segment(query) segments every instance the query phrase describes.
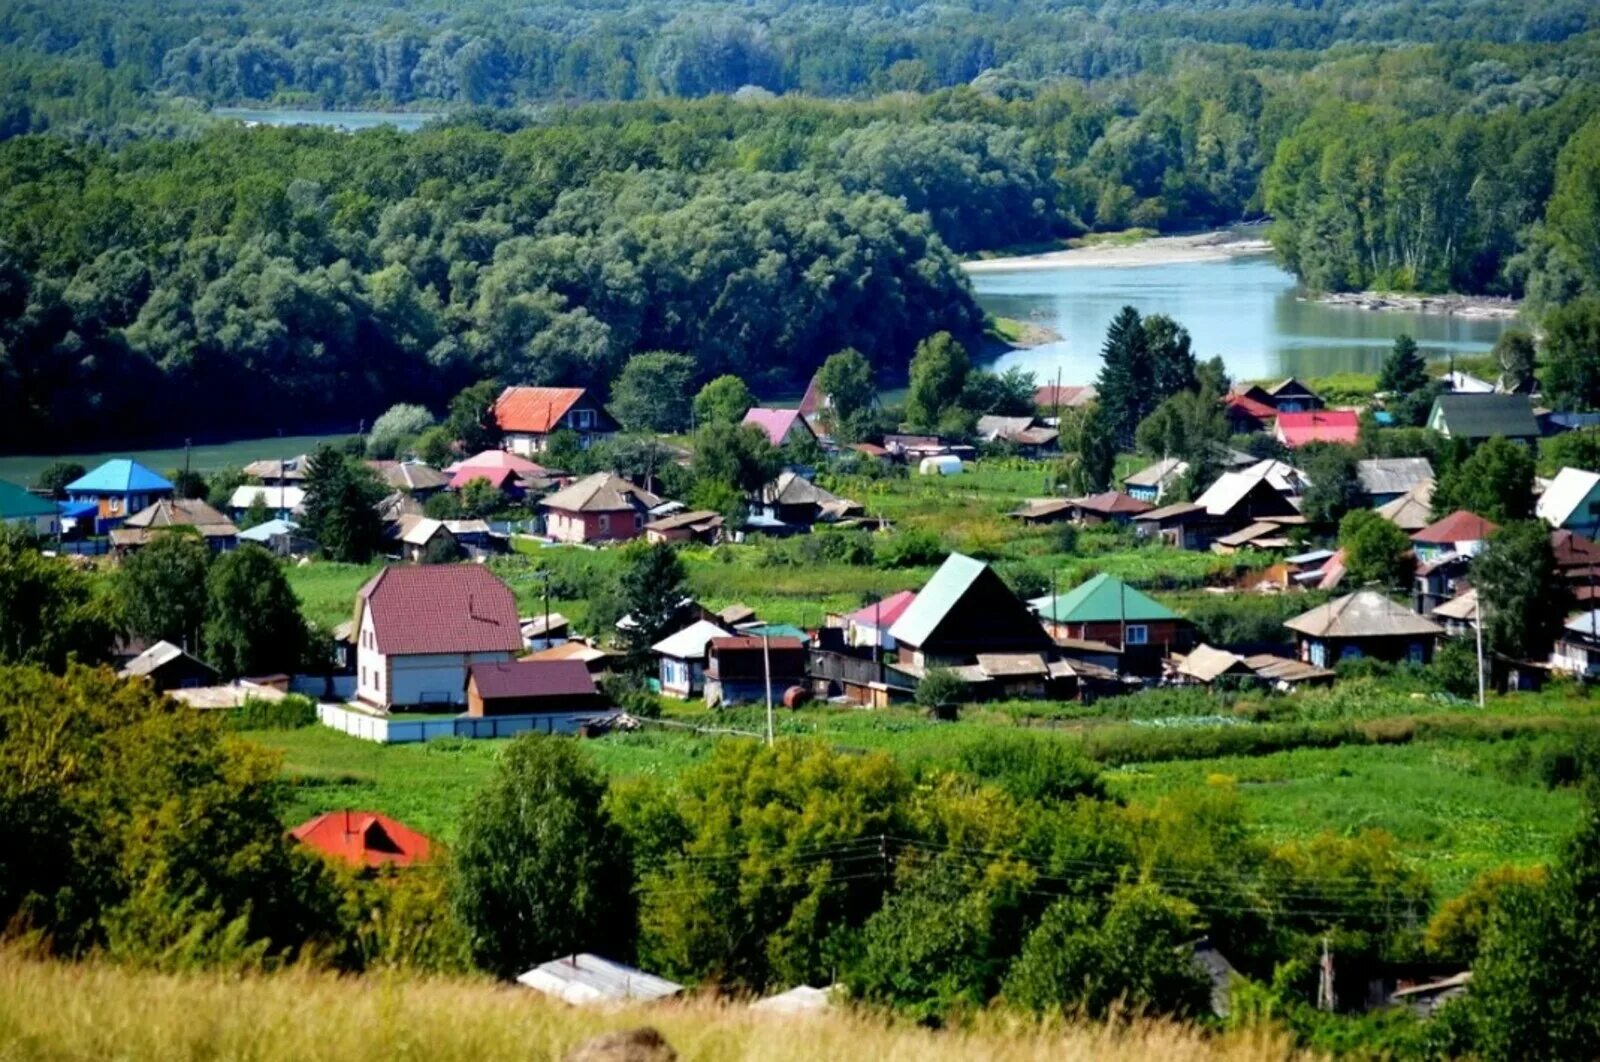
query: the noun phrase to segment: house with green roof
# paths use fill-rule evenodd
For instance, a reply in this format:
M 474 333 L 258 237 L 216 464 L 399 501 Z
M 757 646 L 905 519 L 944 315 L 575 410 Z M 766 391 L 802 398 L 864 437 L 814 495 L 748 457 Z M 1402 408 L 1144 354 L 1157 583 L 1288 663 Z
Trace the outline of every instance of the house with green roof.
M 1131 653 L 1141 653 L 1154 659 L 1157 649 L 1161 654 L 1186 651 L 1193 642 L 1193 628 L 1189 622 L 1153 598 L 1106 573 L 1101 573 L 1063 594 L 1042 597 L 1030 602 L 1044 627 L 1055 640 L 1071 639 L 1103 642 Z
M 53 535 L 58 531 L 57 508 L 52 501 L 36 496 L 22 487 L 0 479 L 0 525 L 23 527 L 43 536 Z
M 960 554 L 951 554 L 888 631 L 899 651 L 901 667 L 920 675 L 927 668 L 977 666 L 979 657 L 1013 654 L 1037 655 L 1042 663 L 1051 657 L 1054 647 L 1038 620 L 988 564 Z
M 1540 433 L 1531 398 L 1527 395 L 1507 394 L 1444 394 L 1436 398 L 1427 422 L 1429 428 L 1448 438 L 1479 442 L 1498 436 L 1521 442 L 1536 440 Z

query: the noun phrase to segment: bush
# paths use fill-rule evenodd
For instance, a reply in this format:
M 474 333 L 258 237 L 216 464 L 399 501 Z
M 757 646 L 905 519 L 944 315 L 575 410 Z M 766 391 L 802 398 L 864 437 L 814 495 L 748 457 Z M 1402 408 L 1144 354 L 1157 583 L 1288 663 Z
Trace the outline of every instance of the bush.
M 877 565 L 882 568 L 905 568 L 931 566 L 941 563 L 947 554 L 937 534 L 925 529 L 915 528 L 892 533 L 877 547 Z
M 953 672 L 944 668 L 930 668 L 919 681 L 916 690 L 915 699 L 917 704 L 927 709 L 944 709 L 952 707 L 962 701 L 966 695 L 968 685 Z
M 278 701 L 248 696 L 241 705 L 226 712 L 225 721 L 230 730 L 284 730 L 297 729 L 313 725 L 317 722 L 316 702 L 307 696 L 290 694 Z
M 963 746 L 956 756 L 957 768 L 977 778 L 997 784 L 1017 799 L 1056 802 L 1084 797 L 1103 798 L 1105 793 L 1097 765 L 1077 748 L 1052 736 L 1001 732 L 988 734 Z

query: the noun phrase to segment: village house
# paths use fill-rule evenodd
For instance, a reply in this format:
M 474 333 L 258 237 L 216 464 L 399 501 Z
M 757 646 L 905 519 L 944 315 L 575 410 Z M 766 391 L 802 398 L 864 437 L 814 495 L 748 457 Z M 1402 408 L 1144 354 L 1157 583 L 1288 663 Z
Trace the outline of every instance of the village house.
M 1439 625 L 1374 590 L 1360 590 L 1317 607 L 1287 621 L 1283 624 L 1296 635 L 1298 658 L 1323 669 L 1333 667 L 1341 660 L 1365 657 L 1392 662 L 1428 663 L 1432 657 L 1435 640 L 1444 633 Z
M 1600 680 L 1600 609 L 1590 609 L 1568 619 L 1556 640 L 1549 661 L 1551 668 L 1586 681 Z
M 360 868 L 370 869 L 389 866 L 402 867 L 428 863 L 433 845 L 427 837 L 382 814 L 366 811 L 340 810 L 319 815 L 293 828 L 289 833 L 293 838 L 326 858 Z
M 137 462 L 127 459 L 112 459 L 65 486 L 68 501 L 86 507 L 92 504 L 93 532 L 103 534 L 118 526 L 130 516 L 146 508 L 158 500 L 172 497 L 175 489 L 169 481 Z M 85 509 L 85 517 L 92 511 Z
M 502 434 L 502 448 L 525 457 L 542 452 L 547 448 L 550 436 L 564 429 L 576 435 L 580 448 L 586 449 L 598 441 L 613 435 L 620 429 L 616 422 L 586 388 L 510 386 L 504 389 L 493 404 L 492 414 Z
M 532 731 L 548 734 L 577 732 L 586 722 L 613 718 L 618 712 L 600 691 L 586 665 L 580 659 L 546 660 L 524 659 L 498 663 L 475 664 L 469 667 L 466 691 L 467 715 L 475 717 L 535 716 Z
M 1322 409 L 1324 405 L 1323 399 L 1307 386 L 1296 378 L 1291 377 L 1266 388 L 1267 400 L 1279 414 L 1307 412 Z
M 1412 534 L 1411 538 L 1418 561 L 1425 564 L 1434 562 L 1448 555 L 1454 554 L 1469 558 L 1481 552 L 1490 536 L 1500 528 L 1494 523 L 1465 510 L 1458 510 Z
M 1422 530 L 1432 523 L 1431 502 L 1434 486 L 1433 480 L 1417 484 L 1400 496 L 1376 508 L 1377 514 L 1408 533 Z
M 316 543 L 301 532 L 300 525 L 293 521 L 275 518 L 255 526 L 239 531 L 237 537 L 240 543 L 253 543 L 280 557 L 285 557 L 310 554 L 316 550 Z
M 1414 574 L 1413 608 L 1420 615 L 1430 615 L 1437 608 L 1456 597 L 1466 589 L 1470 575 L 1472 554 L 1448 552 L 1426 561 L 1418 561 Z
M 1043 416 L 1058 417 L 1060 410 L 1085 408 L 1099 396 L 1095 385 L 1058 385 L 1052 384 L 1037 388 L 1034 397 L 1035 406 Z
M 468 669 L 476 664 L 509 662 L 524 648 L 514 596 L 509 588 L 483 566 L 454 564 L 386 567 L 368 581 L 359 591 L 352 627 L 357 639 L 357 700 L 380 709 L 450 706 L 464 704 Z
M 541 500 L 540 507 L 544 510 L 547 536 L 558 541 L 576 543 L 626 541 L 642 534 L 652 508 L 660 504 L 660 499 L 612 472 L 596 472 Z
M 484 478 L 497 485 L 507 482 L 499 473 L 510 471 L 519 482 L 547 486 L 555 473 L 524 456 L 504 450 L 495 449 L 483 451 L 446 466 L 442 472 L 451 477 L 449 483 L 458 484 L 454 489 L 458 489 L 473 478 Z M 459 474 L 465 471 L 474 474 L 461 478 Z
M 1593 538 L 1600 534 L 1600 472 L 1565 467 L 1552 479 L 1537 501 L 1536 515 L 1555 529 L 1573 531 Z
M 444 521 L 423 516 L 404 516 L 394 526 L 401 557 L 412 564 L 426 561 L 446 562 L 459 560 L 462 552 L 460 544 Z
M 1292 495 L 1304 486 L 1304 480 L 1295 468 L 1280 462 L 1264 460 L 1241 470 L 1225 472 L 1192 503 L 1178 503 L 1136 515 L 1132 519 L 1140 537 L 1154 537 L 1177 549 L 1203 549 L 1215 540 L 1260 524 L 1270 524 L 1280 528 L 1305 523 Z
M 1584 604 L 1600 600 L 1600 543 L 1568 530 L 1557 530 L 1550 536 L 1557 574 L 1563 579 L 1574 602 Z
M 212 551 L 221 552 L 233 549 L 238 544 L 238 529 L 234 523 L 204 501 L 197 499 L 162 498 L 127 518 L 120 527 L 112 529 L 109 535 L 112 547 L 120 553 L 130 552 L 147 545 L 162 533 L 175 530 L 197 534 Z
M 1159 503 L 1168 490 L 1172 489 L 1189 471 L 1188 463 L 1176 457 L 1167 457 L 1153 463 L 1125 478 L 1123 482 L 1123 490 L 1132 498 L 1154 505 Z
M 758 634 L 743 633 L 739 635 L 713 638 L 708 644 L 704 686 L 706 703 L 712 706 L 764 702 L 770 693 L 774 703 L 784 703 L 786 691 L 793 687 L 805 688 L 807 684 L 808 653 L 804 641 L 794 636 L 763 637 Z
M 1067 500 L 1069 516 L 1074 522 L 1085 525 L 1096 525 L 1110 523 L 1126 527 L 1135 517 L 1151 511 L 1155 506 L 1118 491 L 1106 491 L 1084 497 Z
M 1051 654 L 1052 643 L 1037 619 L 988 564 L 953 552 L 889 629 L 889 635 L 898 645 L 900 667 L 919 675 L 932 668 L 975 664 L 979 654 Z
M 1446 437 L 1476 443 L 1498 436 L 1517 441 L 1528 442 L 1538 439 L 1540 432 L 1531 399 L 1525 395 L 1444 394 L 1437 397 L 1428 417 L 1427 426 Z
M 303 514 L 305 491 L 301 486 L 246 484 L 236 488 L 230 497 L 228 507 L 234 519 L 242 519 L 259 502 L 262 508 L 281 519 Z
M 1315 409 L 1298 412 L 1279 412 L 1274 429 L 1274 437 L 1287 448 L 1295 449 L 1315 443 L 1354 445 L 1359 439 L 1359 417 L 1353 410 L 1328 410 Z
M 1009 416 L 986 415 L 979 418 L 976 424 L 976 437 L 985 442 L 1004 444 L 1014 449 L 1021 457 L 1038 458 L 1058 450 L 1059 431 L 1055 428 L 1046 426 L 1033 416 Z
M 815 431 L 824 412 L 832 407 L 831 397 L 822 391 L 820 383 L 820 369 L 810 377 L 797 409 Z
M 791 443 L 816 442 L 816 434 L 798 409 L 779 409 L 763 407 L 754 407 L 746 412 L 741 424 L 758 426 L 767 436 L 772 445 L 782 447 Z
M 749 521 L 753 530 L 782 530 L 777 525 L 792 529 L 808 529 L 819 521 L 832 522 L 860 510 L 859 504 L 835 495 L 792 470 L 786 470 L 763 489 Z
M 711 546 L 720 540 L 725 519 L 718 513 L 708 510 L 686 510 L 655 519 L 644 526 L 646 540 L 652 543 L 675 542 L 694 542 Z
M 869 603 L 844 618 L 845 644 L 857 648 L 875 648 L 882 651 L 893 651 L 897 644 L 889 632 L 892 627 L 916 599 L 916 591 L 903 590 Z
M 40 536 L 54 536 L 60 531 L 57 506 L 51 501 L 33 494 L 22 487 L 0 479 L 0 526 L 20 527 Z
M 1454 638 L 1471 637 L 1475 635 L 1478 617 L 1477 590 L 1467 589 L 1461 593 L 1432 608 L 1426 615 L 1442 625 L 1447 635 Z
M 213 686 L 219 681 L 219 674 L 216 669 L 188 653 L 178 646 L 163 640 L 156 643 L 133 658 L 118 671 L 119 678 L 144 678 L 159 692 Z
M 450 481 L 450 476 L 424 463 L 415 461 L 369 461 L 369 465 L 376 471 L 380 480 L 393 490 L 402 491 L 420 499 L 425 499 L 444 489 Z
M 1367 505 L 1376 509 L 1407 496 L 1427 483 L 1430 496 L 1434 473 L 1431 465 L 1425 457 L 1380 458 L 1357 461 L 1357 473 Z
M 705 671 L 708 648 L 713 639 L 731 637 L 732 632 L 709 620 L 700 619 L 654 644 L 650 649 L 658 658 L 658 677 L 662 694 L 688 700 L 700 694 L 705 688 Z
M 482 483 L 514 499 L 520 499 L 525 496 L 529 489 L 544 481 L 537 479 L 525 479 L 523 473 L 509 467 L 464 466 L 456 469 L 445 482 L 445 489 L 458 492 L 475 483 Z
M 1245 435 L 1272 430 L 1278 415 L 1278 410 L 1272 403 L 1271 396 L 1258 386 L 1252 386 L 1242 390 L 1235 390 L 1222 397 L 1223 413 L 1229 425 L 1230 433 L 1236 435 Z
M 1123 652 L 1124 667 L 1135 673 L 1155 674 L 1159 669 L 1159 659 L 1169 653 L 1185 651 L 1194 641 L 1192 625 L 1168 607 L 1103 571 L 1064 594 L 1041 597 L 1030 602 L 1043 626 L 1052 639 L 1088 640 L 1109 645 Z
M 295 457 L 272 459 L 260 459 L 247 463 L 242 470 L 243 475 L 249 480 L 268 486 L 301 486 L 306 477 L 309 462 L 307 455 L 303 454 Z

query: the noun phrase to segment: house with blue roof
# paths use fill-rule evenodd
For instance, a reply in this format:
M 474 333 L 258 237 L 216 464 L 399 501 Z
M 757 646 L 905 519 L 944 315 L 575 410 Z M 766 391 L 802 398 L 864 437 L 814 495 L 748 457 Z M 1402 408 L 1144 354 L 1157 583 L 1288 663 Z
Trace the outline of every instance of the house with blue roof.
M 88 504 L 93 503 L 94 532 L 101 535 L 120 525 L 129 516 L 139 512 L 159 500 L 173 497 L 174 487 L 168 480 L 132 459 L 112 459 L 65 486 L 68 503 L 86 519 L 90 514 Z

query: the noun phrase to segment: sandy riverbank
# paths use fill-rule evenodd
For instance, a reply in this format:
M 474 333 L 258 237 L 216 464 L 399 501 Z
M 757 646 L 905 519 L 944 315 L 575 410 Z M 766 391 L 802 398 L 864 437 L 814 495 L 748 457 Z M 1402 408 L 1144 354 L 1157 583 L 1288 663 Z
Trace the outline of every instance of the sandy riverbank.
M 1222 231 L 1180 236 L 1157 237 L 1121 244 L 1104 243 L 1027 255 L 971 260 L 961 263 L 968 273 L 978 273 L 1080 267 L 1129 267 L 1223 260 L 1240 256 L 1270 253 L 1270 244 L 1263 238 L 1231 231 Z

